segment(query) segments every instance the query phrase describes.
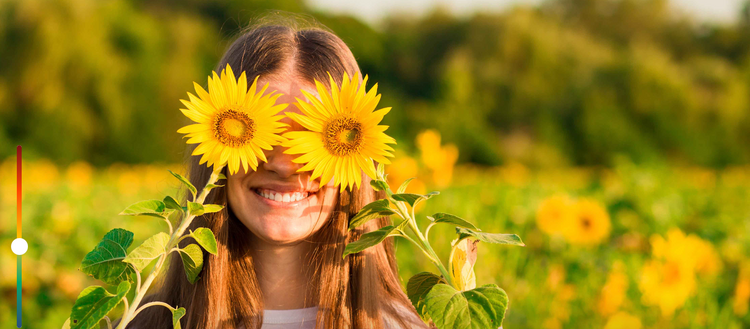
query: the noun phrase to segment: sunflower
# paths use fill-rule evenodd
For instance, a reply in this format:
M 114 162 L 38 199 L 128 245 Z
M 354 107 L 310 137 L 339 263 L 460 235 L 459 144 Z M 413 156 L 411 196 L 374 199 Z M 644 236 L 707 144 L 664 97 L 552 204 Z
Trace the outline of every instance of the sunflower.
M 291 154 L 303 154 L 292 161 L 296 163 L 307 163 L 297 171 L 312 171 L 311 180 L 321 176 L 320 187 L 324 186 L 335 176 L 335 185 L 339 185 L 342 192 L 348 187 L 359 187 L 361 183 L 361 171 L 375 180 L 376 174 L 373 160 L 386 164 L 391 162 L 385 157 L 393 157 L 391 147 L 385 144 L 396 144 L 395 140 L 384 133 L 388 126 L 378 125 L 390 108 L 375 110 L 381 96 L 377 92 L 377 84 L 365 93 L 366 77 L 359 84 L 359 74 L 355 73 L 352 79 L 345 73 L 340 88 L 329 74 L 331 90 L 330 94 L 323 84 L 315 80 L 316 86 L 320 99 L 306 91 L 302 90 L 309 103 L 297 98 L 297 106 L 304 115 L 286 112 L 286 115 L 310 131 L 291 131 L 283 135 L 287 140 L 281 145 L 289 148 L 284 153 Z
M 241 164 L 245 172 L 249 168 L 257 170 L 258 160 L 267 161 L 262 149 L 271 150 L 273 145 L 277 145 L 286 140 L 278 134 L 288 125 L 278 121 L 284 116 L 277 114 L 289 104 L 274 105 L 276 100 L 281 94 L 263 94 L 268 87 L 268 83 L 256 94 L 258 76 L 253 82 L 248 91 L 246 75 L 244 71 L 237 80 L 231 68 L 228 64 L 219 77 L 216 72 L 212 72 L 213 78 L 208 77 L 208 93 L 194 81 L 194 85 L 199 98 L 188 92 L 190 101 L 180 100 L 188 109 L 180 109 L 184 115 L 197 123 L 178 129 L 178 133 L 186 134 L 188 144 L 199 144 L 191 155 L 202 155 L 200 164 L 207 162 L 216 169 L 228 164 L 230 173 L 237 173 Z

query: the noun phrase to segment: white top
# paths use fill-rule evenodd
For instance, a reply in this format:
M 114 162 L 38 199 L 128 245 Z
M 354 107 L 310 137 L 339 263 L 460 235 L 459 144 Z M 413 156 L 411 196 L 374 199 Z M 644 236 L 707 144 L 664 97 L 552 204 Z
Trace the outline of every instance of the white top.
M 262 329 L 315 329 L 315 321 L 318 309 L 318 306 L 308 308 L 285 310 L 264 310 Z
M 315 329 L 315 323 L 318 307 L 314 306 L 309 308 L 285 310 L 264 310 L 262 329 Z M 385 316 L 383 319 L 383 325 L 385 329 L 402 329 L 395 320 Z M 417 317 L 411 321 L 418 321 L 423 324 Z

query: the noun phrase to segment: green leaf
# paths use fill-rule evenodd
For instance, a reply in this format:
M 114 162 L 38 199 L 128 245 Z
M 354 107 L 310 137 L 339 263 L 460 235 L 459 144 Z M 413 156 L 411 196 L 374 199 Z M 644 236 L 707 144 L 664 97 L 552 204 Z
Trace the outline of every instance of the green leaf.
M 142 271 L 155 259 L 166 252 L 166 248 L 170 238 L 170 236 L 163 232 L 161 232 L 149 238 L 142 244 L 129 253 L 123 261 L 124 262 L 132 264 L 139 272 Z
M 223 187 L 226 185 L 209 184 L 207 184 L 205 188 L 205 190 L 206 188 L 208 192 L 209 191 L 214 188 Z
M 152 216 L 156 217 L 165 218 L 166 216 L 167 209 L 164 202 L 157 200 L 146 200 L 137 202 L 129 206 L 118 215 L 138 216 L 141 215 Z
M 224 206 L 215 204 L 205 204 L 207 205 L 203 205 L 204 214 L 205 213 L 214 213 L 220 211 L 224 208 Z
M 357 241 L 347 244 L 343 255 L 344 259 L 348 254 L 358 253 L 366 249 L 376 245 L 392 234 L 391 234 L 396 228 L 393 226 L 387 226 L 378 230 L 366 233 L 361 236 Z
M 184 248 L 179 250 L 187 277 L 190 282 L 194 284 L 198 280 L 203 264 L 203 253 L 200 247 L 196 244 L 190 244 Z
M 427 216 L 430 220 L 436 223 L 444 223 L 453 224 L 462 227 L 477 230 L 477 227 L 473 224 L 457 216 L 451 214 L 443 213 L 437 213 L 431 216 Z
M 108 232 L 94 249 L 85 256 L 79 269 L 84 273 L 104 282 L 111 285 L 116 285 L 123 281 L 130 281 L 130 275 L 134 273 L 133 268 L 127 263 L 121 262 L 127 255 L 127 249 L 131 244 L 133 240 L 133 233 L 123 229 L 117 228 Z
M 472 237 L 477 239 L 482 242 L 498 244 L 504 244 L 521 246 L 525 246 L 521 239 L 518 235 L 514 234 L 505 234 L 489 233 L 479 232 L 469 229 L 457 227 L 456 231 L 459 236 L 458 241 L 468 237 Z
M 376 169 L 377 175 L 379 177 L 384 176 L 385 171 L 383 163 L 378 163 L 378 165 Z
M 387 183 L 383 181 L 379 180 L 371 180 L 370 183 L 374 190 L 378 191 L 382 191 L 387 189 L 388 187 Z
M 214 255 L 217 255 L 217 243 L 214 235 L 212 231 L 208 228 L 204 227 L 200 227 L 193 232 L 191 232 L 191 236 L 208 252 Z
M 71 329 L 89 329 L 96 326 L 99 322 L 103 318 L 120 303 L 121 299 L 127 294 L 131 286 L 130 282 L 124 281 L 118 285 L 116 294 L 112 294 L 100 286 L 91 286 L 84 289 L 79 295 L 73 307 L 69 320 L 72 325 Z
M 176 309 L 171 309 L 172 315 L 173 329 L 181 329 L 181 325 L 180 320 L 186 313 L 186 309 L 182 307 L 180 307 Z
M 428 272 L 421 272 L 411 277 L 407 284 L 407 293 L 408 297 L 419 314 L 426 322 L 429 318 L 425 305 L 424 300 L 427 294 L 433 286 L 439 283 L 448 283 L 438 275 Z
M 172 170 L 168 170 L 169 172 L 184 184 L 185 184 L 192 194 L 193 196 L 193 200 L 195 200 L 197 192 L 197 190 L 193 184 L 186 178 L 181 175 L 171 171 Z
M 194 202 L 188 201 L 188 210 L 191 215 L 196 216 L 202 216 L 205 211 L 204 207 L 202 204 Z
M 392 195 L 392 198 L 397 201 L 402 201 L 407 203 L 413 207 L 422 201 L 426 200 L 440 193 L 438 191 L 434 191 L 424 195 L 408 193 L 397 193 Z
M 404 193 L 409 183 L 416 177 L 411 177 L 403 182 L 400 186 L 397 191 L 398 194 Z
M 458 291 L 449 285 L 445 284 L 435 284 L 427 294 L 425 301 L 427 312 L 438 328 L 470 328 L 475 329 L 498 328 L 502 325 L 508 301 L 505 291 L 493 284 L 487 285 L 468 291 Z
M 219 173 L 217 181 L 218 180 L 227 179 L 227 178 L 223 173 Z
M 364 206 L 350 221 L 349 230 L 351 230 L 364 224 L 370 220 L 375 218 L 393 215 L 395 212 L 389 208 L 389 201 L 386 199 L 382 199 L 370 203 Z
M 169 209 L 180 210 L 178 211 L 183 211 L 183 207 L 181 207 L 178 201 L 171 196 L 166 196 L 163 200 L 164 205 Z

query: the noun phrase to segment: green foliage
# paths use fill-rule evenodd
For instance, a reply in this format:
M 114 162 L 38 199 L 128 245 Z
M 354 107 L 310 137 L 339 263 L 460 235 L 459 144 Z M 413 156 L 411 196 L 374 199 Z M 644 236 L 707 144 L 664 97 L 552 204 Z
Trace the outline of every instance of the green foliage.
M 401 193 L 393 194 L 392 197 L 394 200 L 408 203 L 409 205 L 413 207 L 423 201 L 429 199 L 434 196 L 439 194 L 439 191 L 434 191 L 424 195 L 409 193 Z
M 69 320 L 70 320 L 71 329 L 87 329 L 92 328 L 120 303 L 122 298 L 129 292 L 131 284 L 127 281 L 123 281 L 118 285 L 115 295 L 109 292 L 101 286 L 92 286 L 85 289 L 81 292 L 73 307 Z
M 488 233 L 480 232 L 465 228 L 457 227 L 455 232 L 459 235 L 458 240 L 462 240 L 469 237 L 475 238 L 480 241 L 488 243 L 499 244 L 504 244 L 520 246 L 525 246 L 518 235 L 514 234 L 506 234 Z
M 441 283 L 446 284 L 447 282 L 439 276 L 429 272 L 421 272 L 411 277 L 408 282 L 406 288 L 407 295 L 415 308 L 420 315 L 425 321 L 429 320 L 429 315 L 428 315 L 425 303 L 425 298 L 434 285 Z
M 143 215 L 164 218 L 166 217 L 167 208 L 164 202 L 157 200 L 149 200 L 145 201 L 141 201 L 133 204 L 129 206 L 118 215 L 123 215 L 136 216 Z
M 195 187 L 188 179 L 181 175 L 170 170 L 168 171 L 181 182 L 185 185 L 192 194 L 193 198 L 194 201 L 197 193 L 197 189 Z
M 99 280 L 111 285 L 116 285 L 123 281 L 130 281 L 130 275 L 134 273 L 133 268 L 128 264 L 123 262 L 127 254 L 127 249 L 131 244 L 133 240 L 133 233 L 126 230 L 117 228 L 108 232 L 95 248 L 85 256 L 79 269 L 84 273 L 90 275 Z
M 170 238 L 168 234 L 161 232 L 149 238 L 142 244 L 130 252 L 123 260 L 123 262 L 132 264 L 137 271 L 142 271 L 156 258 L 167 252 L 166 248 Z
M 508 298 L 506 292 L 492 283 L 472 290 L 464 291 L 458 291 L 448 284 L 436 284 L 430 289 L 425 298 L 425 302 L 428 313 L 438 328 L 470 328 L 474 329 L 499 328 L 503 321 L 508 302 Z
M 364 224 L 370 220 L 375 218 L 393 215 L 396 213 L 389 208 L 389 201 L 385 199 L 375 201 L 364 206 L 355 216 L 350 219 L 349 230 L 354 229 Z
M 452 224 L 461 227 L 477 230 L 475 225 L 459 217 L 451 214 L 443 213 L 436 213 L 431 216 L 427 216 L 432 222 L 437 223 L 443 223 Z
M 213 233 L 210 229 L 203 227 L 197 229 L 193 232 L 191 232 L 191 236 L 195 239 L 197 243 L 210 253 L 217 256 L 217 243 L 215 237 Z
M 383 241 L 384 239 L 398 233 L 392 233 L 396 228 L 393 226 L 385 226 L 375 231 L 369 232 L 361 235 L 361 236 L 357 241 L 350 243 L 346 245 L 345 250 L 343 254 L 343 259 L 349 254 L 357 253 L 376 245 Z
M 191 244 L 183 248 L 178 250 L 179 251 L 186 274 L 189 281 L 194 284 L 199 279 L 199 275 L 202 269 L 203 263 L 203 252 L 199 246 L 195 244 Z
M 175 309 L 170 309 L 172 313 L 172 317 L 173 329 L 181 329 L 181 325 L 180 320 L 186 313 L 186 309 L 182 307 Z

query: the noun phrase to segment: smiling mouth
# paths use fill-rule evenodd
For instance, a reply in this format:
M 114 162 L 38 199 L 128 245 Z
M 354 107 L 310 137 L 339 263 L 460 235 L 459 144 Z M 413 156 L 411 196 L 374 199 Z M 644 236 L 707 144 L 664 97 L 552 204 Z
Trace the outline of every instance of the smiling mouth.
M 307 199 L 312 196 L 317 193 L 312 191 L 306 192 L 288 192 L 284 193 L 278 192 L 272 190 L 259 188 L 253 188 L 252 190 L 258 195 L 266 199 L 273 201 L 285 203 L 291 203 Z

